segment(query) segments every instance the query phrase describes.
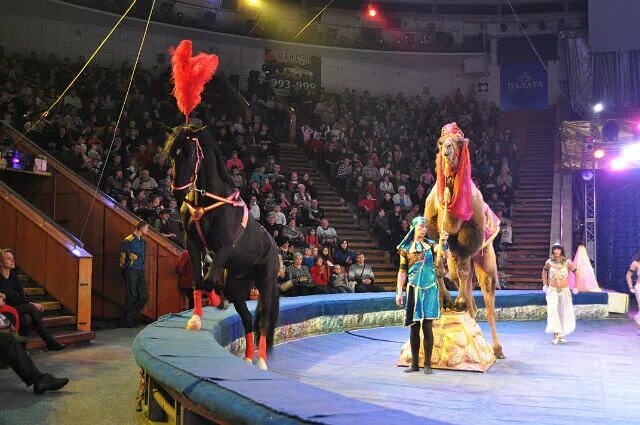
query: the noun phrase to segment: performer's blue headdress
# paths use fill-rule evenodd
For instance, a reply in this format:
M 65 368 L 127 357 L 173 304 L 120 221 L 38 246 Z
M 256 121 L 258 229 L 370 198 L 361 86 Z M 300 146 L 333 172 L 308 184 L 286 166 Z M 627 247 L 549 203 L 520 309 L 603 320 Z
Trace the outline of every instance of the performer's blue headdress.
M 415 228 L 417 225 L 426 224 L 426 220 L 424 216 L 417 216 L 412 220 L 409 231 L 402 240 L 396 247 L 398 250 L 402 249 L 408 251 L 410 248 L 414 238 Z M 427 240 L 428 242 L 433 243 L 433 241 Z

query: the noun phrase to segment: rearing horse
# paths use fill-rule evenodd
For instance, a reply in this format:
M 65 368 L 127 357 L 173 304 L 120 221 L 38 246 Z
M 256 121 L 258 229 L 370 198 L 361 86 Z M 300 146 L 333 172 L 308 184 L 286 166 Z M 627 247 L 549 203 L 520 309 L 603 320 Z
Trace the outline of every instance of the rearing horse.
M 185 230 L 186 246 L 190 256 L 194 279 L 194 313 L 187 325 L 187 329 L 199 330 L 201 326 L 202 308 L 202 292 L 207 291 L 215 300 L 214 281 L 220 270 L 227 269 L 225 293 L 233 303 L 242 320 L 246 335 L 245 361 L 252 363 L 255 349 L 252 320 L 245 301 L 251 285 L 254 281 L 259 293 L 255 327 L 259 340 L 258 367 L 266 369 L 267 352 L 272 348 L 275 326 L 279 312 L 279 292 L 277 284 L 277 275 L 279 267 L 277 248 L 272 236 L 249 215 L 247 208 L 224 165 L 223 159 L 214 139 L 205 127 L 180 126 L 168 137 L 165 152 L 171 160 L 173 175 L 172 189 L 177 201 L 181 203 L 181 215 Z M 203 278 L 202 267 L 203 258 L 212 261 L 207 276 Z

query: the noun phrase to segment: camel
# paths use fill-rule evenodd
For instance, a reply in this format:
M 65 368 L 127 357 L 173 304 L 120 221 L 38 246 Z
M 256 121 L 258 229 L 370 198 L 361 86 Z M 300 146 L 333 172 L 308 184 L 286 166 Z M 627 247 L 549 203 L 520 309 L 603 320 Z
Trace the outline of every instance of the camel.
M 492 243 L 499 230 L 499 220 L 484 202 L 482 195 L 472 181 L 468 147 L 468 141 L 455 122 L 443 126 L 438 143 L 436 183 L 425 201 L 425 214 L 428 236 L 431 240 L 439 240 L 439 233 L 443 230 L 449 234 L 448 242 L 451 250 L 446 260 L 451 279 L 458 284 L 458 295 L 453 304 L 454 309 L 458 311 L 468 311 L 473 319 L 477 311 L 472 292 L 472 279 L 471 266 L 473 265 L 476 277 L 480 284 L 486 308 L 486 316 L 491 328 L 494 354 L 499 359 L 505 358 L 496 330 L 495 296 L 497 277 L 496 258 Z M 439 285 L 445 300 L 452 298 L 444 285 Z

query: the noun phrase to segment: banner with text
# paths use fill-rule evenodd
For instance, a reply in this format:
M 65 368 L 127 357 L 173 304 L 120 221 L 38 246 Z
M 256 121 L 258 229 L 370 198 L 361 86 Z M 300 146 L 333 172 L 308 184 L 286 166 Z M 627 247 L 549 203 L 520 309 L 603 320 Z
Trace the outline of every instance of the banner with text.
M 501 109 L 504 111 L 510 111 L 530 109 L 543 109 L 548 107 L 548 79 L 547 72 L 540 62 L 530 62 L 528 63 L 506 64 L 500 65 L 501 81 Z
M 266 78 L 270 83 L 276 94 L 286 96 L 296 94 L 305 96 L 305 93 L 314 94 L 321 86 L 321 57 L 293 53 L 280 49 L 267 49 L 265 52 L 265 62 L 263 69 Z

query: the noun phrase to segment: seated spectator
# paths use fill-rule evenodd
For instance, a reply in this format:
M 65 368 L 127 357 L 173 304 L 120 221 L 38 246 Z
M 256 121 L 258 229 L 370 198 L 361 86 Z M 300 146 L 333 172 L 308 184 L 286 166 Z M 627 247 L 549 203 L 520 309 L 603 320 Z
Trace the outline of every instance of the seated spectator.
M 231 179 L 234 183 L 234 187 L 238 189 L 241 189 L 245 187 L 245 181 L 243 176 L 238 168 L 234 166 L 234 167 L 231 168 Z
M 392 231 L 387 219 L 385 211 L 383 209 L 379 209 L 376 217 L 373 222 L 373 227 L 374 233 L 378 239 L 380 243 L 382 249 L 386 252 L 390 252 L 392 248 L 391 243 L 391 235 Z
M 330 227 L 327 218 L 322 218 L 320 225 L 316 228 L 316 232 L 319 241 L 321 245 L 336 246 L 338 236 L 336 230 L 332 227 Z
M 273 212 L 275 213 L 276 221 L 276 223 L 281 225 L 284 226 L 287 224 L 287 219 L 285 215 L 281 211 L 281 209 L 279 205 L 275 205 L 273 208 Z
M 349 242 L 346 240 L 342 240 L 337 248 L 336 248 L 334 256 L 335 263 L 343 266 L 347 271 L 355 259 L 355 255 L 349 248 Z
M 262 164 L 258 166 L 258 167 L 251 175 L 249 181 L 250 183 L 254 182 L 254 181 L 258 183 L 258 187 L 263 187 L 266 182 L 268 178 L 268 176 L 265 172 L 265 166 Z
M 310 248 L 315 247 L 319 247 L 320 245 L 316 232 L 315 228 L 310 228 L 307 232 L 307 234 L 305 238 L 305 242 L 308 247 Z
M 412 206 L 412 202 L 410 196 L 406 192 L 405 186 L 398 186 L 398 192 L 393 197 L 393 201 L 395 205 L 399 205 L 404 211 L 410 210 Z
M 329 267 L 333 267 L 334 263 L 334 261 L 331 253 L 331 249 L 330 247 L 325 245 L 320 248 L 320 252 L 319 254 L 323 259 L 325 264 Z
M 411 196 L 413 206 L 418 205 L 420 214 L 424 213 L 424 208 L 426 200 L 428 194 L 425 190 L 425 188 L 422 184 L 418 184 L 415 191 Z
M 366 218 L 369 224 L 371 224 L 373 220 L 373 215 L 378 208 L 378 201 L 371 193 L 367 193 L 365 197 L 358 203 L 359 211 L 362 217 Z
M 384 288 L 375 284 L 375 277 L 371 266 L 365 263 L 365 256 L 363 252 L 357 252 L 355 262 L 350 268 L 348 274 L 348 278 L 349 282 L 355 282 L 355 292 L 359 293 L 366 292 L 384 292 Z
M 40 304 L 29 302 L 25 296 L 23 288 L 17 278 L 15 271 L 15 257 L 14 252 L 10 249 L 0 250 L 0 292 L 6 295 L 6 303 L 17 310 L 20 315 L 20 335 L 27 335 L 32 327 L 45 342 L 49 351 L 56 351 L 64 349 L 65 345 L 56 341 L 44 324 L 42 317 L 44 310 L 44 306 Z
M 320 221 L 324 218 L 324 210 L 318 205 L 318 201 L 316 198 L 312 198 L 309 208 L 303 209 L 303 216 L 305 216 L 304 224 L 308 226 L 316 227 L 320 225 Z
M 298 207 L 297 206 L 293 206 L 290 211 L 288 218 L 295 218 L 297 224 L 303 223 L 303 217 L 302 213 Z
M 409 222 L 410 222 L 416 217 L 422 215 L 420 212 L 420 205 L 415 203 L 412 207 L 411 211 L 410 211 L 406 214 L 404 219 Z
M 139 177 L 133 180 L 132 185 L 133 190 L 141 190 L 145 191 L 150 192 L 158 188 L 158 184 L 155 179 L 152 178 L 149 173 L 149 170 L 143 169 Z
M 244 164 L 238 157 L 238 153 L 235 149 L 233 152 L 232 150 L 231 158 L 227 160 L 225 166 L 228 170 L 232 171 L 234 167 L 238 169 L 239 173 L 240 172 L 244 171 Z
M 341 293 L 352 293 L 355 289 L 355 285 L 349 285 L 348 279 L 347 275 L 340 264 L 335 264 L 334 266 L 329 285 L 329 287 L 333 288 Z
M 292 217 L 288 221 L 287 226 L 283 227 L 282 235 L 289 240 L 290 244 L 296 247 L 300 247 L 304 246 L 304 242 L 305 238 L 303 233 L 297 228 L 296 223 L 296 219 Z
M 12 334 L 8 333 L 0 332 L 0 363 L 10 366 L 20 378 L 27 386 L 33 386 L 33 390 L 34 394 L 42 394 L 48 391 L 55 391 L 61 389 L 69 382 L 68 378 L 57 378 L 49 374 L 42 373 L 35 365 L 24 348 Z
M 256 196 L 251 196 L 248 206 L 250 215 L 255 219 L 255 220 L 260 221 L 261 217 L 261 210 L 258 204 L 258 202 Z
M 317 257 L 312 255 L 312 248 L 308 247 L 307 246 L 304 250 L 303 259 L 303 264 L 309 268 L 313 267 L 314 266 L 315 258 L 315 257 Z
M 302 264 L 303 255 L 299 253 L 294 254 L 293 264 L 287 268 L 287 272 L 286 279 L 291 281 L 293 283 L 293 287 L 282 295 L 287 296 L 300 296 L 307 295 L 324 294 L 328 293 L 327 288 L 319 286 L 315 284 L 308 268 Z
M 290 249 L 290 245 L 288 240 L 284 237 L 280 237 L 277 241 L 280 248 L 279 255 L 281 256 L 284 266 L 288 267 L 293 264 L 294 259 L 293 254 Z
M 274 239 L 274 240 L 278 240 L 282 235 L 282 225 L 276 223 L 276 212 L 270 212 L 267 216 L 266 222 L 264 226 L 267 231 Z
M 298 192 L 294 194 L 293 203 L 297 206 L 301 208 L 309 208 L 311 203 L 311 199 L 312 199 L 310 194 L 306 192 L 306 188 L 304 184 L 298 184 Z
M 508 168 L 502 167 L 501 171 L 496 180 L 498 186 L 507 185 L 505 186 L 512 187 L 513 183 L 513 181 L 512 177 Z
M 322 255 L 315 258 L 314 266 L 311 268 L 310 272 L 314 282 L 317 285 L 325 288 L 327 293 L 338 293 L 338 290 L 328 285 L 330 278 L 330 267 L 326 264 L 325 264 Z
M 392 198 L 393 194 L 386 192 L 388 193 L 384 193 L 382 201 L 380 203 L 379 208 L 384 209 L 387 214 L 391 214 L 393 210 L 395 205 Z
M 491 192 L 490 198 L 487 202 L 487 204 L 492 211 L 496 213 L 499 211 L 505 212 L 506 206 L 504 202 L 503 201 L 499 199 L 498 194 L 497 192 Z
M 159 216 L 156 220 L 153 227 L 160 233 L 165 237 L 177 244 L 180 245 L 182 244 L 181 235 L 182 233 L 180 223 L 170 220 L 170 212 L 167 208 L 160 211 Z
M 291 209 L 292 205 L 292 203 L 288 198 L 287 193 L 283 190 L 280 194 L 279 201 L 279 205 L 284 214 L 288 214 Z
M 383 194 L 388 193 L 390 193 L 392 196 L 395 192 L 393 185 L 393 184 L 390 180 L 390 175 L 386 174 L 385 175 L 379 185 L 380 192 Z
M 340 163 L 337 168 L 335 180 L 337 185 L 340 187 L 344 187 L 349 191 L 352 184 L 353 174 L 353 168 L 348 157 L 344 157 Z

